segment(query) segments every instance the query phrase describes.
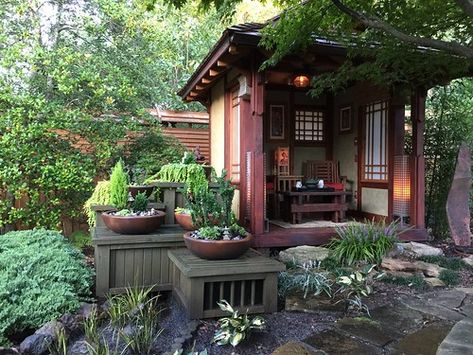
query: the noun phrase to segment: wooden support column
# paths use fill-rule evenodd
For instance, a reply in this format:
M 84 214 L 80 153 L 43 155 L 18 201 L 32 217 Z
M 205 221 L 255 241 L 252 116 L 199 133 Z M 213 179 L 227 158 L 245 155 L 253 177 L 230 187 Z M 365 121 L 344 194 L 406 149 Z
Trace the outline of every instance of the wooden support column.
M 265 177 L 264 164 L 263 133 L 264 90 L 264 82 L 261 74 L 257 71 L 258 65 L 253 65 L 252 73 L 251 101 L 252 112 L 249 118 L 251 123 L 243 134 L 247 134 L 250 139 L 249 145 L 253 154 L 251 181 L 252 187 L 252 195 L 251 208 L 252 212 L 251 221 L 251 229 L 254 234 L 258 235 L 264 233 L 264 227 L 265 185 L 264 181 Z
M 394 157 L 397 155 L 404 155 L 405 131 L 404 125 L 405 123 L 405 106 L 404 99 L 398 90 L 401 89 L 395 89 L 391 95 L 389 106 L 388 129 L 389 134 L 388 139 L 388 167 L 389 175 L 388 198 L 388 221 L 392 221 L 393 217 L 394 191 Z
M 420 88 L 416 88 L 411 97 L 411 109 L 412 127 L 413 131 L 412 136 L 412 151 L 411 156 L 412 160 L 411 171 L 411 222 L 416 228 L 423 229 L 425 228 L 425 164 L 423 152 L 424 146 L 425 111 L 426 90 Z

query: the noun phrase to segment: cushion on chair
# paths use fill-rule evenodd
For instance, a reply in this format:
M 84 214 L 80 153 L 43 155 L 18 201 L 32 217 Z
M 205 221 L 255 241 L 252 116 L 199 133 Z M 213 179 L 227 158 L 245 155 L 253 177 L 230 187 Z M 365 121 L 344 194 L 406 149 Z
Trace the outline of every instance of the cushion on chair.
M 343 191 L 344 189 L 344 185 L 343 183 L 329 182 L 325 182 L 324 185 L 325 187 L 329 187 L 333 188 L 336 191 Z

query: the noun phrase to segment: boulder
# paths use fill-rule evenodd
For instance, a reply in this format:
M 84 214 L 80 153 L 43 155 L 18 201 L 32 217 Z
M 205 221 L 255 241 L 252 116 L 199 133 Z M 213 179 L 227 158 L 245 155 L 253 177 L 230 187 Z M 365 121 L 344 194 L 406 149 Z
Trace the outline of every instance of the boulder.
M 70 347 L 69 345 L 67 353 L 69 355 L 88 355 L 90 354 L 89 349 L 85 340 L 75 341 Z
M 49 354 L 49 346 L 53 343 L 54 339 L 51 335 L 36 334 L 36 333 L 24 339 L 20 345 L 20 353 L 27 355 L 42 355 Z
M 35 334 L 43 335 L 52 337 L 54 339 L 59 332 L 66 329 L 65 328 L 65 327 L 61 322 L 53 320 L 44 324 L 42 327 L 37 330 L 36 330 Z
M 439 248 L 433 247 L 427 244 L 415 242 L 409 242 L 407 243 L 399 243 L 398 245 L 403 249 L 404 253 L 406 253 L 415 257 L 428 256 L 439 256 L 443 255 L 443 250 Z
M 326 354 L 323 350 L 318 350 L 309 345 L 308 344 L 296 341 L 291 341 L 279 347 L 270 354 L 273 355 L 324 355 Z
M 463 261 L 472 267 L 473 267 L 473 255 L 470 255 L 470 256 L 462 258 Z
M 430 277 L 438 277 L 443 270 L 445 269 L 437 265 L 420 261 L 416 261 L 412 262 L 399 259 L 389 258 L 385 257 L 382 261 L 381 266 L 383 268 L 392 271 L 417 272 L 422 272 L 425 276 Z
M 425 281 L 432 287 L 444 287 L 445 285 L 445 283 L 439 279 L 437 278 L 425 278 Z
M 448 195 L 446 207 L 448 220 L 452 239 L 454 240 L 455 245 L 460 246 L 468 247 L 473 245 L 473 236 L 470 230 L 469 192 L 471 187 L 471 154 L 468 146 L 465 142 L 460 148 L 458 155 L 455 171 L 451 187 Z
M 82 303 L 80 308 L 79 309 L 76 314 L 80 319 L 84 319 L 89 317 L 93 312 L 98 311 L 102 311 L 98 309 L 97 304 L 87 303 Z
M 18 350 L 14 348 L 10 348 L 0 347 L 0 355 L 14 355 L 19 354 L 19 352 Z
M 310 246 L 305 245 L 296 247 L 289 248 L 279 253 L 279 258 L 282 262 L 287 263 L 293 262 L 297 265 L 301 266 L 306 265 L 313 262 L 319 262 L 323 260 L 328 257 L 329 253 L 329 249 L 322 247 Z

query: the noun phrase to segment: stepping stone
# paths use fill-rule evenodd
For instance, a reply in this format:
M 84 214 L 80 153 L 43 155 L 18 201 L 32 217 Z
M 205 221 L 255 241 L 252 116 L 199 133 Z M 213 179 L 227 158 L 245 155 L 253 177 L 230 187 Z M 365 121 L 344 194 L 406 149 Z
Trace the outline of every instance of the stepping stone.
M 385 324 L 391 334 L 392 335 L 400 338 L 413 329 L 417 329 L 425 323 L 425 321 L 431 318 L 425 314 L 407 307 L 399 302 L 396 302 L 390 305 L 386 305 L 370 310 L 372 320 L 379 322 L 377 323 Z
M 455 309 L 459 308 L 462 304 L 466 296 L 465 292 L 458 290 L 445 290 L 441 291 L 427 294 L 423 297 L 429 302 L 436 305 L 440 305 L 450 309 Z
M 355 337 L 349 336 L 345 333 L 336 329 L 329 329 L 305 339 L 304 342 L 331 355 L 361 354 L 366 355 L 374 355 L 383 354 L 383 350 L 371 345 L 365 343 Z
M 323 295 L 317 296 L 311 295 L 309 293 L 305 299 L 303 293 L 298 292 L 287 296 L 285 302 L 285 310 L 288 311 L 304 312 L 309 313 L 318 313 L 322 311 L 341 312 L 345 312 L 345 306 L 343 302 L 335 303 L 331 300 Z
M 472 267 L 473 267 L 473 255 L 471 255 L 469 256 L 461 259 L 463 260 L 463 261 Z
M 447 336 L 438 348 L 437 355 L 464 354 L 473 354 L 473 319 L 466 318 L 455 325 Z
M 455 311 L 440 305 L 431 304 L 425 300 L 408 297 L 401 301 L 404 305 L 410 308 L 433 316 L 442 319 L 452 321 L 461 321 L 464 317 L 463 315 Z
M 345 318 L 337 322 L 337 327 L 342 330 L 357 337 L 367 341 L 379 347 L 382 347 L 389 343 L 393 341 L 397 338 L 393 333 L 391 328 L 386 329 L 386 324 L 375 321 L 368 318 Z
M 301 342 L 291 341 L 279 347 L 270 354 L 273 355 L 327 355 L 327 353 L 321 350 L 318 350 L 307 344 Z
M 451 324 L 443 324 L 433 323 L 413 333 L 407 335 L 391 348 L 393 349 L 389 353 L 398 354 L 410 355 L 427 354 L 435 354 L 440 344 L 451 330 L 452 326 Z

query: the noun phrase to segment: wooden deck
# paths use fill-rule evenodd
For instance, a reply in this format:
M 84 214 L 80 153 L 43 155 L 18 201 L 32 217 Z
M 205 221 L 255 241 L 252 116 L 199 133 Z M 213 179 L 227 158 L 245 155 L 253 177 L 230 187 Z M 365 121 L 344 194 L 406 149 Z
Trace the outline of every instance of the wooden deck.
M 331 227 L 299 228 L 283 228 L 270 223 L 270 228 L 269 232 L 255 236 L 254 247 L 259 248 L 282 247 L 288 247 L 302 245 L 323 245 L 329 242 L 331 238 L 335 236 L 335 228 Z M 424 241 L 428 240 L 428 235 L 426 229 L 411 229 L 401 234 L 400 239 L 404 241 Z

